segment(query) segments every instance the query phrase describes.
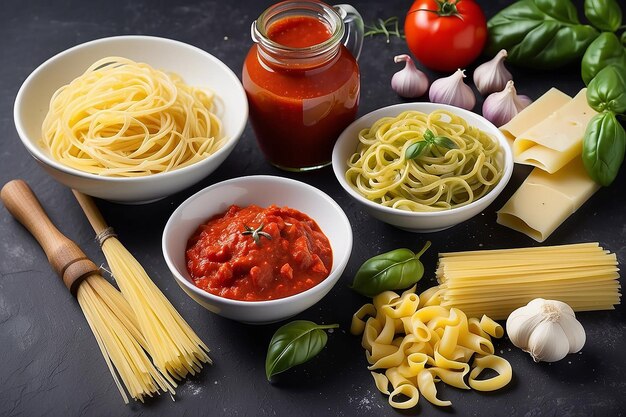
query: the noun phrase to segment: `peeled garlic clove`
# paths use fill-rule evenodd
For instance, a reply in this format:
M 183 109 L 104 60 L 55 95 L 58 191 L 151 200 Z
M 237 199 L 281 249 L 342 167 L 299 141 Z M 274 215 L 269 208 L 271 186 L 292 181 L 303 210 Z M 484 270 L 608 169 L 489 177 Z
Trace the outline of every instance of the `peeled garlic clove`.
M 484 100 L 482 111 L 484 117 L 490 121 L 496 126 L 499 127 L 507 123 L 533 101 L 526 96 L 520 95 L 518 97 L 513 81 L 508 81 L 506 85 L 502 91 L 490 95 Z
M 475 69 L 473 76 L 474 83 L 481 94 L 484 96 L 490 93 L 500 91 L 505 87 L 506 83 L 512 79 L 512 75 L 506 68 L 504 65 L 504 61 L 507 56 L 507 51 L 503 48 L 493 59 L 482 64 Z
M 569 345 L 567 337 L 559 324 L 552 321 L 548 320 L 540 323 L 532 332 L 528 340 L 528 346 L 525 350 L 530 354 L 535 362 L 543 361 L 548 362 L 554 362 L 563 359 L 569 352 Z
M 394 57 L 394 62 L 398 63 L 405 62 L 405 67 L 393 75 L 391 81 L 391 87 L 399 96 L 407 98 L 415 98 L 423 95 L 429 87 L 429 80 L 425 73 L 417 69 L 412 59 L 407 54 L 403 54 Z
M 429 93 L 429 98 L 431 102 L 437 103 L 448 104 L 470 110 L 474 107 L 476 100 L 474 93 L 470 87 L 466 85 L 463 79 L 465 78 L 464 70 L 458 69 L 455 73 L 448 77 L 438 79 L 432 83 Z

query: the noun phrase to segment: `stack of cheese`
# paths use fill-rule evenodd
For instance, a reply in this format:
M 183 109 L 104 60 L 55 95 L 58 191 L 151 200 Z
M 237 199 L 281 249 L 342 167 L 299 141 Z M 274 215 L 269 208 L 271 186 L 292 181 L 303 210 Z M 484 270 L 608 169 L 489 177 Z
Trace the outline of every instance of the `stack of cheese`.
M 543 242 L 559 225 L 579 208 L 599 187 L 586 173 L 580 156 L 583 136 L 587 125 L 596 112 L 588 106 L 586 98 L 586 89 L 582 90 L 573 98 L 553 88 L 499 129 L 511 140 L 515 162 L 532 165 L 536 167 L 516 192 L 498 213 L 498 223 L 522 232 L 539 242 Z

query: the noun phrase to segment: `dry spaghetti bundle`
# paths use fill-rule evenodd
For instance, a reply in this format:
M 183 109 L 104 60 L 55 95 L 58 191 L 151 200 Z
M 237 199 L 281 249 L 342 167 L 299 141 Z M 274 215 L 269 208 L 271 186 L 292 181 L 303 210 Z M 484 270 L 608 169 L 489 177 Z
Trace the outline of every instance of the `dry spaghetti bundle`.
M 124 297 L 130 305 L 137 319 L 139 328 L 145 338 L 148 350 L 157 368 L 163 373 L 179 379 L 200 371 L 203 363 L 212 363 L 207 353 L 209 349 L 199 338 L 150 278 L 143 267 L 121 243 L 105 222 L 92 199 L 84 194 L 74 191 L 76 197 L 95 231 L 112 273 Z
M 132 398 L 143 402 L 144 397 L 163 391 L 174 393 L 173 382 L 169 376 L 161 374 L 154 366 L 146 353 L 147 344 L 139 329 L 136 319 L 129 305 L 117 289 L 99 275 L 98 267 L 90 261 L 77 245 L 58 231 L 50 220 L 26 183 L 20 180 L 15 180 L 8 183 L 2 188 L 1 197 L 8 210 L 32 233 L 46 253 L 51 264 L 72 294 L 76 296 L 117 386 L 125 402 L 128 403 L 128 398 L 123 388 L 122 383 Z
M 615 254 L 603 249 L 597 242 L 566 245 L 512 249 L 472 251 L 440 254 L 437 271 L 442 305 L 462 309 L 469 317 L 480 317 L 484 314 L 495 319 L 505 319 L 515 309 L 524 305 L 538 297 L 563 301 L 571 306 L 575 311 L 610 310 L 620 302 L 619 268 Z
M 92 275 L 78 286 L 76 297 L 95 336 L 101 351 L 125 403 L 129 401 L 114 370 L 116 369 L 131 397 L 142 402 L 145 396 L 152 396 L 160 391 L 167 391 L 175 395 L 174 388 L 175 384 L 170 377 L 157 370 L 146 353 L 147 345 L 139 329 L 133 313 L 129 305 L 117 289 L 99 275 Z

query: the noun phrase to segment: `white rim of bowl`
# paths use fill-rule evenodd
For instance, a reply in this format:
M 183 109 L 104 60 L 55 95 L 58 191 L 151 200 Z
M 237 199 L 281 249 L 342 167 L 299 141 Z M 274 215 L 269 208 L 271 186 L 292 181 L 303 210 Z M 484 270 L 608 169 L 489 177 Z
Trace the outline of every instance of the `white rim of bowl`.
M 13 112 L 15 126 L 21 141 L 34 158 L 47 164 L 64 173 L 87 179 L 104 179 L 116 182 L 123 182 L 131 180 L 138 182 L 147 181 L 156 177 L 163 179 L 171 176 L 175 176 L 197 168 L 201 164 L 213 157 L 229 151 L 236 143 L 235 139 L 241 136 L 246 126 L 248 117 L 248 104 L 244 89 L 238 78 L 230 68 L 215 56 L 195 46 L 179 41 L 162 37 L 143 35 L 122 35 L 102 38 L 79 44 L 58 53 L 40 64 L 23 82 L 15 98 Z M 17 104 L 22 102 L 26 87 L 37 76 L 52 62 L 60 59 L 80 49 L 93 45 L 124 40 L 141 40 L 167 43 L 196 52 L 211 60 L 225 71 L 228 77 L 234 81 L 245 108 L 238 109 L 245 114 L 242 124 L 221 148 L 204 159 L 185 167 L 166 172 L 134 177 L 125 177 L 103 176 L 82 171 L 63 165 L 44 153 L 37 144 L 25 139 L 29 137 L 26 133 L 20 118 Z
M 374 202 L 366 198 L 353 188 L 345 179 L 345 173 L 346 161 L 339 160 L 339 141 L 337 141 L 333 150 L 332 161 L 333 171 L 342 188 L 358 201 L 373 209 L 380 210 L 386 213 L 407 217 L 422 216 L 437 217 L 441 217 L 466 210 L 481 203 L 487 195 L 495 192 L 500 193 L 503 188 L 507 185 L 512 175 L 514 163 L 512 152 L 505 137 L 496 126 L 480 115 L 476 113 L 460 108 L 454 106 L 436 103 L 429 103 L 416 102 L 412 103 L 402 103 L 384 107 L 366 114 L 353 122 L 340 134 L 340 138 L 349 130 L 360 123 L 367 117 L 372 117 L 379 113 L 383 113 L 391 109 L 399 109 L 398 114 L 407 109 L 414 109 L 423 106 L 441 108 L 452 112 L 459 113 L 463 117 L 467 119 L 477 118 L 495 130 L 489 133 L 495 136 L 504 152 L 504 168 L 502 176 L 494 188 L 488 192 L 488 194 L 477 199 L 466 205 L 445 210 L 432 212 L 420 212 L 403 210 L 385 206 Z
M 173 220 L 174 216 L 180 212 L 195 198 L 214 189 L 235 183 L 245 181 L 276 181 L 287 184 L 297 184 L 303 186 L 313 192 L 319 197 L 327 201 L 336 211 L 349 233 L 346 233 L 347 239 L 347 254 L 340 263 L 335 264 L 336 258 L 333 252 L 333 267 L 335 271 L 340 270 L 344 271 L 351 256 L 353 241 L 353 237 L 351 225 L 345 213 L 338 204 L 328 195 L 317 188 L 303 182 L 287 178 L 268 175 L 253 175 L 230 179 L 212 185 L 194 194 L 188 198 L 176 208 L 166 223 L 162 237 L 162 251 L 167 265 L 175 280 L 197 295 L 225 303 L 232 306 L 247 306 L 264 304 L 268 305 L 279 304 L 303 298 L 312 293 L 321 291 L 322 285 L 328 278 L 330 274 L 324 280 L 312 287 L 302 292 L 285 297 L 271 300 L 248 301 L 231 299 L 213 294 L 198 287 L 179 272 L 166 249 L 166 236 L 170 234 L 169 230 L 174 227 Z

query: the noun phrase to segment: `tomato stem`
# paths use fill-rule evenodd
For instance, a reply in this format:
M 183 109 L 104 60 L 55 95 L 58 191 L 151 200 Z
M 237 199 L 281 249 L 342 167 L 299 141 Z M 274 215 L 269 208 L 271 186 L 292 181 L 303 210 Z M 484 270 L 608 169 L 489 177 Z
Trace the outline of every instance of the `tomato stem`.
M 439 16 L 445 17 L 446 16 L 452 16 L 457 17 L 463 21 L 463 16 L 459 13 L 456 6 L 462 0 L 447 1 L 449 0 L 436 0 L 438 8 L 437 10 L 425 9 L 417 9 L 409 13 L 413 13 L 419 11 L 425 11 L 437 14 Z

